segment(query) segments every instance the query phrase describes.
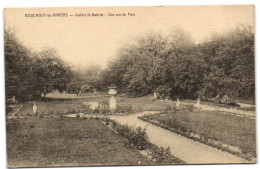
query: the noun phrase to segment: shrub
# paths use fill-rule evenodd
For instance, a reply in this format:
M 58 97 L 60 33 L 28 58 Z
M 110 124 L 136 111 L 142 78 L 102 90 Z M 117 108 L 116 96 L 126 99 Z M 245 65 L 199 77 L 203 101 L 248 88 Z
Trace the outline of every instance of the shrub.
M 44 115 L 42 114 L 40 114 L 39 118 L 44 118 Z
M 152 145 L 151 150 L 149 153 L 149 157 L 150 155 L 153 160 L 154 160 L 156 164 L 172 164 L 174 163 L 183 164 L 186 163 L 181 160 L 175 157 L 171 154 L 171 151 L 169 147 L 165 148 L 161 147 L 153 146 Z
M 55 112 L 56 116 L 57 115 L 59 116 L 63 114 L 61 110 L 57 109 Z M 48 114 L 55 114 L 53 112 L 50 113 L 48 110 Z M 67 111 L 67 113 L 68 113 L 68 112 Z
M 8 115 L 11 111 L 12 113 L 13 108 L 11 107 L 6 106 L 6 112 Z
M 190 112 L 192 112 L 197 108 L 192 104 L 186 104 L 185 106 L 184 104 L 184 109 Z
M 105 114 L 111 113 L 110 112 L 110 110 L 108 105 L 103 105 L 103 104 L 99 106 L 99 109 L 100 113 Z
M 145 115 L 139 118 L 150 121 L 156 121 L 160 124 L 161 124 L 167 128 L 167 129 L 171 129 L 173 128 L 184 133 L 186 133 L 190 131 L 185 127 L 184 123 L 181 123 L 177 118 L 173 117 L 172 117 L 170 121 L 169 119 L 164 117 L 158 118 L 159 115 L 165 113 L 160 113 L 160 114 L 150 115 Z
M 109 114 L 110 112 L 109 106 L 105 104 L 99 104 L 99 106 L 95 108 L 92 112 L 92 113 L 97 114 Z
M 117 106 L 117 109 L 116 107 L 115 113 L 123 113 L 128 114 L 133 112 L 132 106 L 131 105 L 127 106 L 128 105 L 125 105 L 121 106 Z
M 75 114 L 76 110 L 73 108 L 69 108 L 67 112 L 67 114 Z
M 148 149 L 147 154 L 154 160 L 156 164 L 174 164 L 172 163 L 179 164 L 185 164 L 185 162 L 177 158 L 172 155 L 169 147 L 167 148 L 160 147 L 160 148 L 153 144 L 149 142 L 148 136 L 147 135 L 146 128 L 142 129 L 141 127 L 135 128 L 133 126 L 123 125 L 120 124 L 115 121 L 108 118 L 102 118 L 101 120 L 105 121 L 106 124 L 112 126 L 110 127 L 120 135 L 128 139 L 129 143 L 135 145 L 139 150 L 143 150 Z
M 132 141 L 134 145 L 138 147 L 138 149 L 143 150 L 144 148 L 145 150 L 147 145 L 148 139 L 148 137 L 146 132 L 146 128 L 142 129 L 143 128 L 139 127 L 135 129 L 134 132 L 133 137 L 130 139 L 131 143 Z
M 229 96 L 227 94 L 225 95 L 221 98 L 221 103 L 228 104 L 229 105 L 236 104 L 234 99 Z
M 111 127 L 120 135 L 128 139 L 129 143 L 134 145 L 135 146 L 139 149 L 142 150 L 146 149 L 147 146 L 149 142 L 148 139 L 148 138 L 145 127 L 143 130 L 141 127 L 136 128 L 132 127 L 131 127 L 127 125 L 122 125 L 116 122 L 111 120 L 106 119 L 105 121 L 107 124 L 109 120 L 110 120 L 111 124 Z
M 77 120 L 78 119 L 80 118 L 80 114 L 78 112 L 76 115 Z
M 164 111 L 164 113 L 177 113 L 178 111 L 178 110 L 175 106 L 167 105 Z

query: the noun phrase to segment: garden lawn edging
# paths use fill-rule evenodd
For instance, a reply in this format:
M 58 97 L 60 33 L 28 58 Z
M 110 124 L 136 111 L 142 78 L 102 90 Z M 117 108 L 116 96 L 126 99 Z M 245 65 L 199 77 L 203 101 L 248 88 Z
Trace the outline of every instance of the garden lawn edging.
M 158 165 L 167 164 L 186 164 L 185 162 L 178 158 L 172 155 L 169 147 L 167 148 L 159 147 L 149 142 L 149 140 L 147 136 L 146 129 L 143 129 L 140 127 L 135 128 L 127 125 L 122 125 L 115 121 L 110 119 L 111 118 L 98 118 L 101 120 L 113 131 L 117 134 L 118 134 L 128 139 L 130 144 L 133 146 L 137 147 L 141 154 L 145 155 L 146 157 L 150 159 Z M 146 154 L 141 152 L 146 151 Z
M 154 125 L 168 130 L 175 133 L 179 134 L 195 141 L 201 142 L 202 143 L 216 148 L 220 150 L 228 152 L 232 154 L 253 162 L 256 162 L 256 158 L 249 154 L 245 154 L 240 151 L 239 148 L 229 145 L 223 143 L 216 140 L 211 140 L 213 139 L 203 137 L 195 133 L 189 132 L 191 133 L 182 130 L 174 129 L 176 128 L 171 128 L 166 125 L 162 124 L 155 120 L 147 119 L 149 118 L 145 117 L 150 115 L 145 115 L 143 116 L 139 116 L 138 118 L 142 120 L 150 123 Z

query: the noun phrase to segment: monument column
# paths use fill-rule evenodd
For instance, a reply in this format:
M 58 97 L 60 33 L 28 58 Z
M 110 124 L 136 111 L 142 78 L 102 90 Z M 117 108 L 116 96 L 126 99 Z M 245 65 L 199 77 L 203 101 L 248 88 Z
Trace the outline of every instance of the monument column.
M 113 112 L 116 110 L 116 98 L 115 97 L 117 93 L 116 88 L 115 86 L 108 87 L 109 91 L 108 92 L 109 95 L 111 95 L 111 97 L 109 101 L 109 103 L 110 111 Z

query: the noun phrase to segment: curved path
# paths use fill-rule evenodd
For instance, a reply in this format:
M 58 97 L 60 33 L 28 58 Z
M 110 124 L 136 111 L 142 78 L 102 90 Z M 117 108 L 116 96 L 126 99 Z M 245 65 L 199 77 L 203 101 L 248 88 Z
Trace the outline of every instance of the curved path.
M 201 143 L 197 142 L 175 133 L 143 121 L 137 118 L 137 117 L 151 112 L 144 112 L 142 113 L 133 114 L 126 116 L 111 116 L 111 120 L 112 118 L 121 124 L 127 124 L 131 126 L 146 128 L 147 132 L 150 142 L 158 146 L 167 147 L 171 147 L 171 153 L 175 156 L 179 158 L 189 164 L 203 164 L 236 163 L 250 163 L 250 162 L 239 157 L 223 151 L 217 149 Z M 152 113 L 157 113 L 156 111 Z
M 238 116 L 247 117 L 253 119 L 257 118 L 256 117 L 256 111 L 252 111 L 242 110 L 234 108 L 230 108 L 222 107 L 215 105 L 216 106 L 210 105 L 209 105 L 201 103 L 199 106 L 199 107 L 201 110 L 212 111 L 219 111 L 221 113 L 228 114 L 232 114 Z M 181 104 L 192 104 L 196 107 L 197 107 L 196 103 L 188 101 L 181 101 Z M 169 103 L 176 104 L 176 101 L 168 100 L 166 101 Z

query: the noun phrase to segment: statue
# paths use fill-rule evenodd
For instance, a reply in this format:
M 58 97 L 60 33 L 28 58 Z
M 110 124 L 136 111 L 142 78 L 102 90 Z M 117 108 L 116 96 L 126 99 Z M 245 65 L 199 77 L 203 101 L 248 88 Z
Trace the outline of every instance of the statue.
M 33 105 L 33 111 L 34 115 L 37 115 L 37 106 L 35 102 Z
M 199 108 L 200 108 L 200 98 L 197 98 L 197 100 L 196 107 Z
M 176 108 L 179 109 L 181 104 L 180 100 L 177 98 Z

